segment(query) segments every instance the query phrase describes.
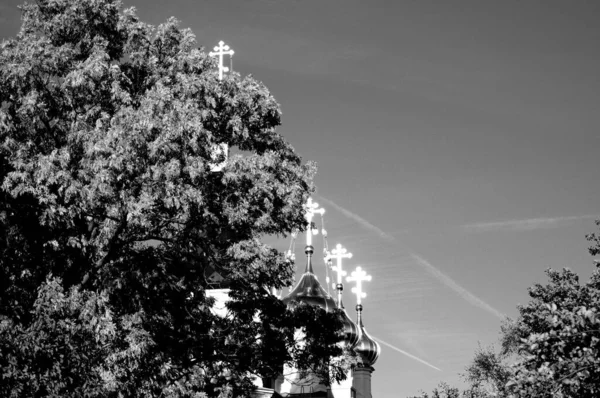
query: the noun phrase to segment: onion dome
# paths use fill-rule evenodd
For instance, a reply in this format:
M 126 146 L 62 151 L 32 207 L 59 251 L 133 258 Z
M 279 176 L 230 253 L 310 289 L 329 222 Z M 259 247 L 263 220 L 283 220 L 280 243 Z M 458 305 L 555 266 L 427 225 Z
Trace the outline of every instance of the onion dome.
M 343 341 L 345 346 L 348 346 L 349 348 L 353 348 L 357 345 L 360 336 L 360 332 L 358 327 L 351 319 L 348 315 L 343 306 L 343 304 L 338 307 L 341 311 L 342 320 L 344 324 L 343 329 L 344 339 Z
M 336 301 L 337 308 L 341 310 L 341 314 L 343 325 L 344 323 L 343 330 L 344 339 L 343 342 L 344 346 L 348 346 L 349 348 L 353 348 L 357 344 L 359 337 L 359 331 L 358 327 L 352 320 L 348 315 L 346 311 L 342 300 L 343 284 L 339 283 L 336 286 L 338 297 Z
M 358 319 L 359 337 L 358 342 L 354 348 L 354 350 L 359 356 L 360 363 L 364 366 L 371 366 L 375 364 L 380 354 L 380 346 L 365 330 L 362 320 L 362 304 L 356 305 Z
M 305 272 L 302 276 L 294 289 L 283 300 L 284 304 L 293 306 L 295 302 L 303 302 L 312 305 L 318 306 L 329 312 L 333 311 L 336 307 L 335 301 L 323 288 L 319 282 L 317 277 L 314 273 L 312 263 L 312 255 L 314 251 L 314 247 L 310 246 L 306 246 L 305 252 L 307 255 L 307 263 Z

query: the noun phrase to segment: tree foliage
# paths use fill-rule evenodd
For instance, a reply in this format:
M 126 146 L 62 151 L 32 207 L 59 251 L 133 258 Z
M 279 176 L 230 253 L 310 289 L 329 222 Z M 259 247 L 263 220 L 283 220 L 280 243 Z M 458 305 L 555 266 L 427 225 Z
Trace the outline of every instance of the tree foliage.
M 302 205 L 312 190 L 313 164 L 304 164 L 288 143 L 274 130 L 280 123 L 280 108 L 263 83 L 231 73 L 219 83 L 214 60 L 196 46 L 195 36 L 172 18 L 156 28 L 140 21 L 132 9 L 123 10 L 118 0 L 39 0 L 22 6 L 22 26 L 16 38 L 3 42 L 0 48 L 0 345 L 0 396 L 221 396 L 247 394 L 252 375 L 271 377 L 287 362 L 315 372 L 327 381 L 344 377 L 344 369 L 335 366 L 330 374 L 328 356 L 339 354 L 335 317 L 313 308 L 288 309 L 265 288 L 289 286 L 294 270 L 279 252 L 260 241 L 265 234 L 285 235 L 303 227 Z M 227 277 L 232 291 L 228 317 L 220 317 L 210 312 L 213 301 L 207 294 L 206 270 L 210 268 Z M 231 156 L 222 172 L 210 172 L 215 159 L 211 148 L 223 142 L 245 154 Z M 303 350 L 294 343 L 294 329 L 305 326 L 307 337 Z
M 505 390 L 505 386 L 511 376 L 511 372 L 507 365 L 508 357 L 506 352 L 497 353 L 493 347 L 484 348 L 480 346 L 475 353 L 471 363 L 466 367 L 465 372 L 462 376 L 470 387 L 470 391 L 476 391 L 478 395 L 474 396 L 483 398 L 490 397 L 501 396 Z
M 525 305 L 518 306 L 519 316 L 514 320 L 508 319 L 501 327 L 501 348 L 498 353 L 491 349 L 479 349 L 463 377 L 469 388 L 464 391 L 443 384 L 432 392 L 432 397 L 509 397 L 513 398 L 540 397 L 574 397 L 590 398 L 600 396 L 600 270 L 598 266 L 587 283 L 580 283 L 578 275 L 568 269 L 546 271 L 549 281 L 546 285 L 536 284 L 529 289 L 530 301 Z M 586 237 L 592 244 L 589 250 L 593 256 L 600 254 L 600 240 L 597 234 L 591 234 Z M 429 394 L 423 393 L 422 398 L 428 398 Z M 472 395 L 474 391 L 480 395 Z M 595 223 L 600 226 L 600 220 Z
M 430 394 L 426 392 L 421 392 L 420 396 L 407 397 L 410 398 L 489 398 L 490 396 L 483 390 L 477 387 L 473 386 L 465 390 L 460 390 L 459 388 L 450 386 L 449 384 L 442 382 L 435 388 L 433 390 Z
M 592 256 L 596 256 L 600 255 L 600 234 L 594 233 L 593 233 L 586 236 L 587 240 L 592 243 L 592 247 L 591 245 L 588 250 L 589 252 Z M 596 220 L 596 224 L 599 228 L 600 226 L 600 220 Z
M 511 341 L 519 341 L 517 348 L 518 360 L 512 368 L 513 374 L 506 386 L 508 391 L 519 397 L 539 396 L 572 397 L 597 397 L 600 392 L 600 270 L 596 270 L 587 284 L 580 284 L 578 276 L 567 268 L 560 272 L 551 270 L 547 271 L 550 281 L 548 285 L 536 285 L 530 289 L 529 293 L 532 299 L 526 306 L 519 307 L 520 315 L 511 329 L 509 336 Z

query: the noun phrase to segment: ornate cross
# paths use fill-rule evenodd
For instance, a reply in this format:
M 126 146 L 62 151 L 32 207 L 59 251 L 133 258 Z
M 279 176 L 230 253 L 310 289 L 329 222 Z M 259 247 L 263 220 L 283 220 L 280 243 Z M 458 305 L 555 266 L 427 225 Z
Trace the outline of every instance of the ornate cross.
M 332 267 L 332 270 L 337 273 L 337 282 L 339 286 L 342 283 L 343 277 L 348 273 L 342 269 L 342 258 L 352 258 L 352 253 L 348 253 L 346 249 L 340 244 L 337 244 L 335 248 L 331 252 L 330 258 L 335 258 L 337 261 L 337 265 L 334 267 Z
M 366 293 L 362 291 L 362 281 L 371 281 L 372 278 L 371 275 L 367 275 L 365 271 L 359 266 L 350 274 L 352 275 L 346 278 L 347 282 L 352 282 L 352 281 L 356 282 L 356 286 L 352 288 L 352 292 L 356 294 L 357 298 L 357 306 L 361 304 L 361 299 L 366 297 Z
M 219 41 L 219 45 L 214 47 L 214 52 L 209 52 L 209 56 L 219 56 L 219 62 L 218 66 L 219 70 L 219 80 L 223 80 L 223 73 L 229 71 L 229 68 L 223 65 L 223 56 L 226 55 L 234 56 L 234 51 L 230 49 L 231 48 L 222 41 Z
M 210 170 L 214 172 L 221 171 L 225 166 L 228 156 L 228 143 L 221 143 L 219 144 L 214 144 L 212 147 Z M 219 80 L 223 80 L 223 73 L 229 71 L 229 68 L 223 65 L 223 55 L 229 55 L 233 57 L 234 51 L 222 41 L 220 41 L 218 46 L 213 47 L 215 52 L 208 53 L 210 57 L 219 56 L 219 62 L 218 66 L 219 74 Z M 223 162 L 218 162 L 218 160 L 221 156 L 225 156 Z
M 312 235 L 313 231 L 312 226 L 312 220 L 315 214 L 319 214 L 323 215 L 325 213 L 325 209 L 321 208 L 318 208 L 318 203 L 312 201 L 312 197 L 309 197 L 306 204 L 304 206 L 305 212 L 305 218 L 307 222 L 307 226 L 306 237 L 307 246 L 312 246 Z M 317 234 L 319 230 L 314 230 L 315 234 Z

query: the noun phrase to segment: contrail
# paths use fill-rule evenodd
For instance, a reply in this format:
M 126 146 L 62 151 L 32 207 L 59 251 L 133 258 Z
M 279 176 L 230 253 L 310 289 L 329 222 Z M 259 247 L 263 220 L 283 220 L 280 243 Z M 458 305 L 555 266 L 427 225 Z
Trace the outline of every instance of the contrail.
M 442 371 L 442 370 L 424 360 L 417 357 L 391 344 L 384 341 L 379 338 L 372 335 L 370 336 L 372 337 L 380 343 L 406 356 L 417 361 L 438 371 Z
M 401 243 L 407 249 L 411 256 L 420 266 L 424 268 L 439 281 L 457 293 L 458 295 L 471 304 L 484 310 L 500 319 L 504 319 L 505 315 L 460 285 L 449 276 L 445 274 L 433 265 L 412 250 L 408 248 L 406 244 Z M 395 238 L 356 214 L 319 195 L 320 199 L 346 216 L 354 220 L 360 224 L 365 228 L 375 233 L 383 239 L 391 243 L 399 243 Z
M 486 232 L 506 230 L 513 231 L 524 231 L 556 227 L 561 223 L 578 220 L 599 218 L 599 215 L 584 215 L 580 216 L 557 217 L 543 218 L 538 218 L 522 219 L 493 222 L 488 222 L 467 224 L 462 226 L 463 229 L 468 232 Z
M 395 243 L 396 239 L 392 236 L 386 233 L 363 218 L 352 212 L 340 206 L 328 199 L 323 197 L 324 196 L 319 196 L 320 199 L 346 216 L 354 220 L 360 224 L 367 229 L 368 229 L 375 233 L 380 237 L 385 240 L 391 243 Z
M 458 294 L 464 299 L 473 305 L 482 308 L 500 319 L 504 319 L 505 315 L 464 288 L 447 275 L 442 272 L 422 257 L 414 253 L 411 253 L 412 257 L 423 267 L 430 273 L 440 281 Z

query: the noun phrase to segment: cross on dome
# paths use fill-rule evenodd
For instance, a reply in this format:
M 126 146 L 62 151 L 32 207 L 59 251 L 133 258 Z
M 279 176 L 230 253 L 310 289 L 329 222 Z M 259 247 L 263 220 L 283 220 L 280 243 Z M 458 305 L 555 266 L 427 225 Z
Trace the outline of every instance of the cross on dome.
M 312 227 L 312 220 L 315 214 L 319 214 L 323 215 L 325 212 L 325 208 L 319 208 L 318 203 L 312 201 L 310 196 L 304 206 L 305 212 L 305 218 L 307 222 L 307 226 L 306 237 L 307 246 L 312 246 L 312 236 L 313 232 Z M 319 232 L 315 229 L 314 233 L 315 235 Z
M 359 265 L 353 273 L 352 271 L 351 276 L 346 278 L 347 282 L 352 282 L 352 281 L 356 282 L 356 286 L 352 288 L 352 292 L 357 296 L 357 305 L 361 305 L 361 299 L 366 297 L 366 293 L 362 291 L 362 281 L 371 281 L 372 277 L 365 272 Z
M 337 265 L 331 268 L 337 275 L 337 284 L 341 284 L 343 280 L 343 276 L 344 276 L 348 273 L 342 269 L 342 259 L 347 258 L 352 258 L 352 253 L 347 252 L 346 248 L 344 248 L 341 244 L 337 244 L 335 248 L 331 252 L 328 258 L 333 258 L 337 260 Z
M 219 69 L 219 80 L 223 80 L 223 72 L 229 72 L 229 68 L 223 65 L 223 56 L 226 55 L 234 56 L 234 51 L 230 49 L 230 47 L 223 42 L 225 41 L 219 41 L 219 45 L 214 47 L 214 52 L 210 52 L 208 55 L 212 57 L 217 56 L 219 57 L 218 71 Z

